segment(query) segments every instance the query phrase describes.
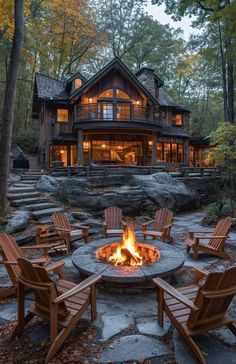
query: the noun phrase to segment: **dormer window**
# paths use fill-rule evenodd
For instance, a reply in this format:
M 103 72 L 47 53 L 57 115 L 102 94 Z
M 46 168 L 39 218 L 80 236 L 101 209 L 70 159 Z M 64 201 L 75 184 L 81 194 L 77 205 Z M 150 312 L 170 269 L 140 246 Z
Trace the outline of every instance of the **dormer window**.
M 172 118 L 172 125 L 175 126 L 183 126 L 183 115 L 181 114 L 174 114 Z
M 80 78 L 76 78 L 74 81 L 74 88 L 77 89 L 81 87 L 82 85 L 82 80 Z
M 65 122 L 64 123 L 68 122 L 69 116 L 68 109 L 57 109 L 57 122 L 63 122 L 61 123 Z

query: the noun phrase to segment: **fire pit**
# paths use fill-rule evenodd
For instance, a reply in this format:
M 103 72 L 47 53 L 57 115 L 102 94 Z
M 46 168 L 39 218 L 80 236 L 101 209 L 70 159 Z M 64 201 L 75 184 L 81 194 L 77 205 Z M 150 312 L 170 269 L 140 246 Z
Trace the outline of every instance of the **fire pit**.
M 96 258 L 104 262 L 112 264 L 116 266 L 132 266 L 132 267 L 155 263 L 159 258 L 160 255 L 157 248 L 153 246 L 146 244 L 136 242 L 136 234 L 132 228 L 128 228 L 124 233 L 121 242 L 116 242 L 105 245 L 98 249 L 96 253 Z
M 171 245 L 154 240 L 146 241 L 141 238 L 137 238 L 135 250 L 141 258 L 135 259 L 134 266 L 133 255 L 125 250 L 122 242 L 117 238 L 110 238 L 108 239 L 100 239 L 89 243 L 77 249 L 72 255 L 72 261 L 75 267 L 77 268 L 81 275 L 86 277 L 95 273 L 101 274 L 102 278 L 102 287 L 111 290 L 131 293 L 141 289 L 153 287 L 151 279 L 157 277 L 169 277 L 182 267 L 184 261 L 184 257 L 180 250 Z M 119 252 L 123 254 L 126 258 L 126 263 L 122 262 L 118 259 L 120 257 Z M 118 247 L 118 256 L 114 261 L 114 252 L 116 252 Z

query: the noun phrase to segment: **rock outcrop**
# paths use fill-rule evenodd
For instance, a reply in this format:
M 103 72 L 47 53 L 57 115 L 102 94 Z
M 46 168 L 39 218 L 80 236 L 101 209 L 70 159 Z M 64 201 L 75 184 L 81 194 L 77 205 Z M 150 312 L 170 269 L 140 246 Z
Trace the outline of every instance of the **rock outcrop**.
M 52 177 L 45 179 L 43 175 L 37 185 L 46 192 L 49 185 L 48 192 L 56 193 L 62 201 L 76 207 L 84 208 L 99 214 L 108 206 L 115 205 L 121 208 L 125 214 L 138 215 L 143 214 L 144 211 L 152 212 L 161 207 L 166 207 L 178 211 L 182 211 L 194 208 L 198 199 L 198 195 L 189 189 L 181 182 L 173 178 L 167 173 L 157 173 L 152 175 L 138 176 L 113 177 L 87 178 L 60 178 L 56 179 Z

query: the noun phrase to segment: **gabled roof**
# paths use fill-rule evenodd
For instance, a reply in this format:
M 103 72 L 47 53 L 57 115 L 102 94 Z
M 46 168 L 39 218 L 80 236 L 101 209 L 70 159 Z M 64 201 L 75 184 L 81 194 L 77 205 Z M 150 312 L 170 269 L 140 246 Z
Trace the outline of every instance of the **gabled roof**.
M 65 84 L 61 81 L 36 73 L 35 76 L 35 81 L 38 98 L 43 99 L 65 100 L 68 99 L 68 95 L 69 96 L 67 92 L 65 92 Z
M 158 100 L 148 91 L 136 77 L 125 65 L 119 58 L 115 58 L 111 61 L 98 72 L 78 89 L 73 92 L 70 97 L 70 99 L 72 99 L 84 93 L 100 79 L 105 76 L 108 72 L 114 68 L 118 69 L 121 73 L 122 73 L 138 88 L 151 100 L 156 104 L 158 104 Z
M 66 81 L 67 84 L 73 81 L 74 79 L 79 78 L 84 82 L 88 81 L 87 80 L 79 71 L 77 72 L 76 73 L 71 75 Z

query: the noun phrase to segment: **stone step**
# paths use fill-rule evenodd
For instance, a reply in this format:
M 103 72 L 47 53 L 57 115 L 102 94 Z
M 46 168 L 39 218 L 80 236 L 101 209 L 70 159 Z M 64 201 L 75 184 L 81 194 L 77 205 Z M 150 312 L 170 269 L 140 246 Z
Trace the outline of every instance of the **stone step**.
M 56 202 L 46 202 L 42 203 L 38 203 L 26 205 L 25 204 L 24 208 L 31 211 L 38 211 L 46 209 L 55 208 L 60 206 L 60 203 Z
M 32 192 L 18 193 L 8 193 L 7 197 L 12 200 L 16 200 L 21 199 L 35 197 L 40 196 L 40 193 L 35 191 L 36 192 Z
M 20 183 L 24 185 L 31 186 L 31 185 L 34 186 L 37 182 L 37 180 L 24 180 Z M 15 184 L 14 186 L 16 186 Z
M 33 204 L 44 203 L 48 202 L 48 198 L 44 197 L 33 197 L 31 198 L 27 198 L 17 199 L 13 201 L 12 200 L 12 205 L 16 206 L 17 207 L 19 206 Z
M 12 193 L 30 192 L 34 192 L 35 190 L 35 188 L 34 187 L 26 186 L 24 187 L 13 187 L 9 188 L 8 192 L 11 194 Z
M 22 181 L 26 181 L 31 180 L 38 181 L 36 180 L 40 179 L 41 175 L 22 175 L 21 177 Z
M 55 212 L 60 212 L 64 211 L 64 209 L 59 207 L 55 208 L 53 208 L 40 210 L 32 212 L 33 217 L 36 219 L 42 218 L 43 217 L 50 216 Z
M 47 216 L 39 219 L 37 219 L 37 223 L 41 224 L 42 225 L 51 225 L 52 223 L 51 216 Z
M 19 188 L 24 187 L 22 188 L 27 187 L 25 188 L 33 187 L 34 187 L 34 186 L 36 182 L 34 181 L 33 180 L 33 185 L 32 187 L 32 183 L 30 184 L 28 184 L 28 183 L 24 181 L 25 182 L 20 182 L 15 184 L 12 186 L 10 187 L 13 188 Z
M 42 175 L 46 173 L 46 171 L 42 170 L 37 170 L 39 171 L 35 170 L 31 170 L 33 171 L 28 171 L 24 173 L 25 177 L 27 174 L 27 176 L 32 175 L 36 175 L 34 176 L 38 175 Z

